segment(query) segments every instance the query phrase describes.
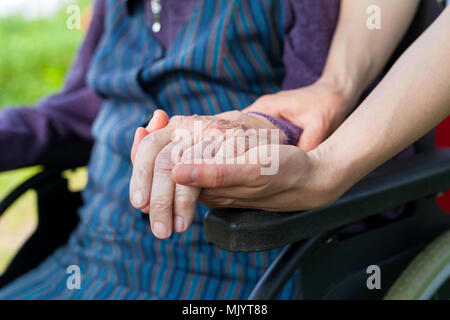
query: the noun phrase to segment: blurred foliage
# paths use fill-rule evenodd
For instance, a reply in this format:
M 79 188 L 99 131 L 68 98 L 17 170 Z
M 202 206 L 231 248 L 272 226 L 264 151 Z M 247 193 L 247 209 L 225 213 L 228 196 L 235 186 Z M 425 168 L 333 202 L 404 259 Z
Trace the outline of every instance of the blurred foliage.
M 0 273 L 3 271 L 16 251 L 28 237 L 35 228 L 37 223 L 36 202 L 36 196 L 34 191 L 29 191 L 18 200 L 4 213 L 0 219 Z M 2 173 L 0 175 L 0 199 L 6 196 L 9 191 L 15 186 L 37 173 L 38 168 L 34 167 Z
M 20 17 L 8 17 L 0 19 L 0 109 L 6 106 L 28 105 L 32 106 L 40 99 L 59 90 L 84 35 L 81 30 L 71 30 L 66 27 L 66 22 L 68 15 L 63 8 L 58 14 L 50 18 L 27 21 Z M 36 197 L 33 191 L 29 191 L 15 203 L 0 219 L 0 274 L 4 269 L 16 251 L 28 237 L 36 225 Z M 39 171 L 34 167 L 0 173 L 0 200 L 16 186 Z M 68 174 L 72 186 L 77 189 L 82 188 L 86 181 L 86 170 L 80 170 L 75 174 Z M 79 0 L 78 4 L 82 10 L 88 9 L 93 1 L 87 0 Z
M 82 30 L 70 30 L 65 26 L 68 15 L 63 9 L 58 14 L 50 19 L 42 19 L 30 21 L 25 21 L 20 17 L 9 17 L 0 19 L 0 37 L 1 41 L 0 62 L 0 106 L 23 104 L 33 104 L 42 97 L 59 89 L 83 35 Z M 81 1 L 80 5 L 85 7 L 90 1 Z

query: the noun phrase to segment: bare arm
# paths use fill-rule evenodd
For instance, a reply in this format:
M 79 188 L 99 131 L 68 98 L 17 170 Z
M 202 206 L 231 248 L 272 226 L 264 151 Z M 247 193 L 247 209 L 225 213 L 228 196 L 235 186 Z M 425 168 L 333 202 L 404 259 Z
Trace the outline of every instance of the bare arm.
M 313 84 L 307 87 L 292 90 L 282 91 L 276 94 L 266 95 L 257 100 L 247 110 L 267 113 L 273 116 L 284 118 L 303 128 L 304 132 L 298 146 L 305 151 L 309 151 L 315 148 L 331 134 L 345 119 L 355 106 L 362 93 L 375 79 L 382 70 L 408 28 L 417 8 L 418 0 L 401 0 L 397 1 L 385 0 L 342 0 L 338 23 L 331 45 L 324 70 L 322 76 Z M 367 21 L 370 16 L 365 10 L 372 5 L 376 5 L 380 9 L 381 17 L 381 29 L 370 30 L 367 26 Z
M 259 165 L 241 165 L 177 164 L 171 175 L 177 183 L 205 188 L 199 198 L 202 203 L 213 206 L 259 208 L 263 209 L 291 211 L 309 209 L 325 205 L 335 200 L 349 188 L 371 171 L 425 134 L 449 115 L 450 111 L 450 29 L 450 6 L 441 15 L 433 24 L 401 57 L 377 87 L 341 126 L 315 150 L 306 153 L 299 149 L 291 146 L 281 146 L 279 156 L 279 172 L 272 176 L 260 176 Z
M 404 54 L 397 62 L 379 85 L 360 106 L 342 125 L 339 129 L 316 150 L 312 154 L 323 160 L 330 171 L 339 176 L 340 188 L 345 190 L 375 168 L 418 139 L 444 119 L 450 112 L 450 8 L 447 8 L 435 22 Z
M 339 21 L 334 35 L 326 65 L 322 77 L 326 80 L 332 82 L 350 103 L 346 104 L 346 112 L 350 111 L 363 91 L 371 84 L 382 70 L 411 23 L 418 5 L 419 0 L 402 0 L 398 1 L 384 0 L 364 0 L 360 1 L 342 0 Z M 367 24 L 370 14 L 366 12 L 368 7 L 376 5 L 380 10 L 380 29 L 369 29 Z

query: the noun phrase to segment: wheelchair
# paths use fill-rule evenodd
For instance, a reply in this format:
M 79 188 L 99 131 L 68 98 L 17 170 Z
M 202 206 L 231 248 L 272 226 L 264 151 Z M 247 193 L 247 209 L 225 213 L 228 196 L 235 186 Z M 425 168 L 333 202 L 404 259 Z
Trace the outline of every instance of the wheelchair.
M 269 212 L 257 210 L 214 208 L 205 215 L 204 224 L 206 241 L 227 251 L 251 252 L 283 248 L 252 291 L 249 299 L 275 299 L 285 284 L 295 272 L 300 272 L 301 299 L 450 299 L 450 216 L 439 209 L 434 198 L 438 193 L 450 188 L 450 148 L 434 149 L 434 135 L 433 130 L 415 144 L 416 154 L 407 158 L 391 161 L 377 169 L 353 187 L 333 204 L 314 210 L 298 212 Z M 69 235 L 78 224 L 77 210 L 82 204 L 80 193 L 69 191 L 67 179 L 63 177 L 62 172 L 85 166 L 89 160 L 91 144 L 79 141 L 49 150 L 37 163 L 44 169 L 20 185 L 0 202 L 0 215 L 27 190 L 33 189 L 37 192 L 38 222 L 36 230 L 20 249 L 0 278 L 0 288 L 37 266 L 57 248 L 67 242 Z M 410 28 L 388 64 L 386 71 L 408 46 L 428 27 L 442 10 L 435 0 L 422 0 Z M 361 221 L 369 222 L 370 228 L 362 233 L 347 234 L 342 232 L 344 227 Z M 369 266 L 377 266 L 380 271 L 380 283 L 379 287 L 368 289 Z M 380 219 L 379 212 L 403 205 L 403 212 L 399 218 L 394 220 Z M 61 206 L 65 208 L 64 216 L 60 211 Z

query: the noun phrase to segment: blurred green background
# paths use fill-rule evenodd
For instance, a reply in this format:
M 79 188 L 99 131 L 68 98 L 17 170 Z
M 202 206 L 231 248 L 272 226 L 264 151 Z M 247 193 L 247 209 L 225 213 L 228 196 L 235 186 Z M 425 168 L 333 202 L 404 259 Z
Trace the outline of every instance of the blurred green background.
M 25 105 L 32 107 L 40 99 L 59 90 L 86 30 L 75 29 L 71 30 L 67 28 L 66 22 L 70 14 L 66 13 L 67 6 L 63 6 L 59 12 L 50 18 L 43 18 L 30 21 L 18 16 L 0 18 L 0 39 L 1 43 L 0 56 L 0 109 Z M 0 219 L 0 275 L 14 254 L 34 229 L 36 225 L 36 198 L 34 193 L 30 191 L 16 202 Z M 34 167 L 0 173 L 0 199 L 20 183 L 37 172 L 39 168 Z M 82 188 L 86 181 L 86 170 L 79 170 L 74 174 L 69 173 L 71 186 L 75 189 Z M 91 0 L 80 0 L 75 3 L 82 9 L 83 26 L 87 25 L 89 20 L 91 4 Z

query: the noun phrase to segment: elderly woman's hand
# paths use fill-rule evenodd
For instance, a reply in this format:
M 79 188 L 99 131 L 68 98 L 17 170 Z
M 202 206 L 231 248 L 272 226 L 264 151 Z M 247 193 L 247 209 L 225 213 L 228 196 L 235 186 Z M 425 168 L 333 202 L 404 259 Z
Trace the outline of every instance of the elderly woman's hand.
M 185 163 L 201 160 L 219 163 L 245 154 L 247 150 L 261 144 L 281 144 L 286 137 L 278 128 L 265 118 L 257 115 L 244 113 L 237 111 L 233 111 L 214 116 L 177 116 L 172 118 L 164 128 L 165 121 L 160 121 L 162 129 L 147 134 L 137 131 L 136 139 L 141 140 L 134 144 L 132 155 L 134 166 L 130 186 L 130 199 L 133 206 L 150 215 L 150 222 L 153 233 L 160 238 L 166 238 L 170 236 L 173 229 L 177 232 L 184 232 L 191 225 L 195 212 L 195 204 L 200 192 L 199 187 L 178 185 L 171 179 L 172 169 L 181 159 Z M 273 133 L 263 138 L 261 133 Z

